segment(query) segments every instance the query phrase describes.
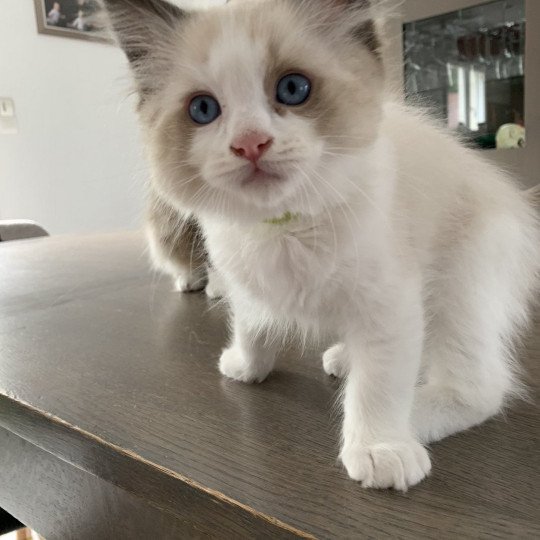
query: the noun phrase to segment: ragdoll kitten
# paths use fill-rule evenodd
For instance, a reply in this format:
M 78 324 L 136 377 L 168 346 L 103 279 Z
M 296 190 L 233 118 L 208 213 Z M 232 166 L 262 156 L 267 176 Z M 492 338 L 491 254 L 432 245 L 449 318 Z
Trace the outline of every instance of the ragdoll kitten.
M 527 320 L 527 304 L 536 288 L 539 265 L 539 227 L 532 205 L 504 174 L 418 114 L 384 98 L 384 74 L 369 0 L 275 0 L 238 2 L 197 13 L 188 13 L 161 0 L 106 0 L 113 26 L 132 66 L 140 97 L 139 111 L 153 168 L 151 227 L 154 245 L 174 273 L 189 267 L 186 252 L 197 267 L 205 265 L 197 219 L 212 262 L 224 280 L 232 312 L 233 339 L 218 363 L 222 374 L 243 382 L 262 382 L 273 368 L 281 332 L 294 328 L 304 332 L 330 332 L 339 343 L 324 354 L 325 371 L 346 380 L 343 399 L 344 416 L 340 457 L 349 475 L 364 486 L 404 490 L 422 480 L 430 471 L 430 460 L 424 445 L 475 425 L 499 412 L 508 398 L 520 391 L 512 356 L 512 342 Z

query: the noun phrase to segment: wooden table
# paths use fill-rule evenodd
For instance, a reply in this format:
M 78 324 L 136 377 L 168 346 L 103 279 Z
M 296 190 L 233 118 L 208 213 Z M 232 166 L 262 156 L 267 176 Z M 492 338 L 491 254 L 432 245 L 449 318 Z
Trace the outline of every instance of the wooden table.
M 171 282 L 149 272 L 142 235 L 131 233 L 83 237 L 61 237 L 0 244 L 0 505 L 48 539 L 56 539 L 281 538 L 540 538 L 539 411 L 533 404 L 518 403 L 507 416 L 432 446 L 433 475 L 407 494 L 384 491 L 365 491 L 349 479 L 337 463 L 339 412 L 335 404 L 339 383 L 325 376 L 320 366 L 320 350 L 288 351 L 282 355 L 276 372 L 262 385 L 248 386 L 222 379 L 215 364 L 226 339 L 225 310 L 199 294 L 183 295 L 172 291 Z M 534 384 L 533 397 L 538 398 L 540 334 L 538 324 L 528 344 L 528 371 Z

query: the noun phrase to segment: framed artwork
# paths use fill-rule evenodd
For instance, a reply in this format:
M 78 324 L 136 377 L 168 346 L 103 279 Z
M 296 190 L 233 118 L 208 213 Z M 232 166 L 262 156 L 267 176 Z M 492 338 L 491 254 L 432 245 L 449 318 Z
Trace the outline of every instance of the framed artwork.
M 97 16 L 99 9 L 97 0 L 34 0 L 35 6 L 38 30 L 39 33 L 54 35 L 64 37 L 95 41 L 108 42 L 109 40 L 100 33 L 100 28 L 97 22 Z

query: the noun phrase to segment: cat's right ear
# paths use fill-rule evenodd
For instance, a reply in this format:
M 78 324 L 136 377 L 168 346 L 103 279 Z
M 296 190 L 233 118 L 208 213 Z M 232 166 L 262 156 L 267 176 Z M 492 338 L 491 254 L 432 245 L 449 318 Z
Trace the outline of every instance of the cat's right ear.
M 164 0 L 101 0 L 102 4 L 110 22 L 110 27 L 115 35 L 119 44 L 124 51 L 136 76 L 141 92 L 145 92 L 149 83 L 153 77 L 152 66 L 157 66 L 171 49 L 175 31 L 182 20 L 187 17 L 187 13 L 178 7 Z
M 375 10 L 375 4 L 379 5 L 377 11 L 381 12 L 381 6 L 378 4 L 383 4 L 385 0 L 302 0 L 301 5 L 316 13 L 318 20 L 329 25 L 333 29 L 345 33 L 344 37 L 353 36 L 357 41 L 363 45 L 380 60 L 380 44 L 377 27 L 374 20 Z

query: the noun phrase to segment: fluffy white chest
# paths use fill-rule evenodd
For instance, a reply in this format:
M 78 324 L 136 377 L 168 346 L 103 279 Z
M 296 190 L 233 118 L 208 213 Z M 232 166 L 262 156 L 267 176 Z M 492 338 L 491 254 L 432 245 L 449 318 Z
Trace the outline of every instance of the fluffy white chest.
M 343 253 L 338 252 L 333 230 L 302 223 L 287 226 L 262 224 L 250 228 L 207 224 L 205 227 L 210 255 L 213 262 L 237 295 L 241 295 L 246 301 L 260 305 L 274 316 L 287 319 L 304 320 L 323 315 L 335 304 L 337 297 L 343 296 L 348 284 L 340 276 L 343 265 Z

